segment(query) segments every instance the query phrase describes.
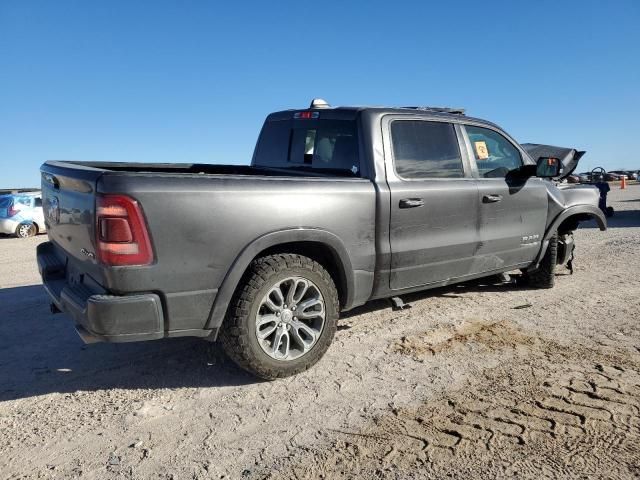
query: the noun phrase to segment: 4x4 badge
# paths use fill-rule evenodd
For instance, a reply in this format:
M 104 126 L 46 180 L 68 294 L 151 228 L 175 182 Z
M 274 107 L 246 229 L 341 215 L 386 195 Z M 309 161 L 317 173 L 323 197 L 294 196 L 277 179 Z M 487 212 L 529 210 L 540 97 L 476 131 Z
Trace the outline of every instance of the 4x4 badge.
M 91 259 L 95 259 L 95 253 L 89 251 L 84 248 L 82 248 L 81 251 L 81 253 Z

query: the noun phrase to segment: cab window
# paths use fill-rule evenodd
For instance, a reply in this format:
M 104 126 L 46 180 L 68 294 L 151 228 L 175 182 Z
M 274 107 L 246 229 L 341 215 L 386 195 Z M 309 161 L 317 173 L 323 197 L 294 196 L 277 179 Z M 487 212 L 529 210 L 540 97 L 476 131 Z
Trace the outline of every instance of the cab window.
M 394 163 L 397 174 L 401 177 L 407 179 L 440 178 L 459 178 L 464 177 L 464 171 L 456 134 L 453 125 L 449 123 L 418 120 L 396 120 L 391 123 L 391 135 Z
M 465 128 L 470 141 L 477 167 L 480 177 L 487 178 L 505 178 L 509 171 L 516 169 L 522 166 L 523 162 L 519 151 L 513 144 L 502 135 L 495 131 L 485 128 L 467 125 Z

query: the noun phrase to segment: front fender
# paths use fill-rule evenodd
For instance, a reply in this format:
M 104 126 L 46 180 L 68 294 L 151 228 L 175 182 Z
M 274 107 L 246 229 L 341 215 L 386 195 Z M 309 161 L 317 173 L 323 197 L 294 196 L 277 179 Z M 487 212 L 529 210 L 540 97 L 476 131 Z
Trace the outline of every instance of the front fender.
M 348 308 L 353 302 L 353 295 L 356 290 L 354 272 L 348 252 L 340 238 L 333 233 L 323 230 L 311 228 L 298 228 L 268 233 L 254 240 L 243 249 L 236 259 L 227 273 L 218 291 L 208 320 L 205 328 L 217 330 L 223 322 L 230 301 L 244 273 L 249 265 L 258 254 L 269 248 L 287 243 L 304 241 L 320 243 L 330 248 L 341 263 L 340 267 L 344 275 L 346 290 L 346 296 L 345 307 Z
M 592 205 L 575 205 L 563 210 L 548 226 L 542 241 L 540 251 L 534 262 L 533 268 L 537 268 L 545 254 L 549 244 L 550 239 L 562 223 L 571 217 L 576 216 L 584 217 L 585 216 L 595 219 L 601 231 L 603 231 L 607 229 L 606 217 L 600 208 Z

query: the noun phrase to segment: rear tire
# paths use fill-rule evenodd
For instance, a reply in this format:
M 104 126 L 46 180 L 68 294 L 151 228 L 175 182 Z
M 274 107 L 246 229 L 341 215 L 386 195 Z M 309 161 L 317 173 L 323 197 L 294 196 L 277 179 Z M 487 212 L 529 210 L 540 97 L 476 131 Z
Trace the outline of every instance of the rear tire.
M 335 285 L 330 275 L 320 264 L 304 256 L 293 254 L 278 254 L 256 259 L 248 268 L 230 304 L 220 334 L 222 346 L 227 355 L 242 368 L 261 378 L 270 380 L 294 375 L 308 369 L 320 360 L 327 350 L 335 334 L 339 312 L 339 300 Z M 305 300 L 310 291 L 311 297 Z M 314 306 L 312 311 L 308 305 Z
M 19 238 L 29 238 L 35 236 L 37 233 L 37 228 L 35 224 L 31 223 L 21 223 L 16 229 L 15 235 Z
M 557 262 L 558 244 L 558 235 L 556 231 L 549 240 L 549 244 L 544 256 L 538 268 L 525 270 L 524 275 L 525 279 L 528 285 L 535 288 L 553 288 L 555 281 L 555 271 Z

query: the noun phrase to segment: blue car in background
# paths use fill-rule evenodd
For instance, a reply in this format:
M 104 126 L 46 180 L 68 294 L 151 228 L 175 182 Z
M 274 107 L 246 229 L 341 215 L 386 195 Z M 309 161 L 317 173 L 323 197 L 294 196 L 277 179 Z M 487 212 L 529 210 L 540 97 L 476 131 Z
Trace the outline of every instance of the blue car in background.
M 46 231 L 42 201 L 42 196 L 40 191 L 31 191 L 29 192 L 23 192 L 4 194 L 0 194 L 0 234 L 5 234 L 14 235 L 20 238 L 27 238 Z

